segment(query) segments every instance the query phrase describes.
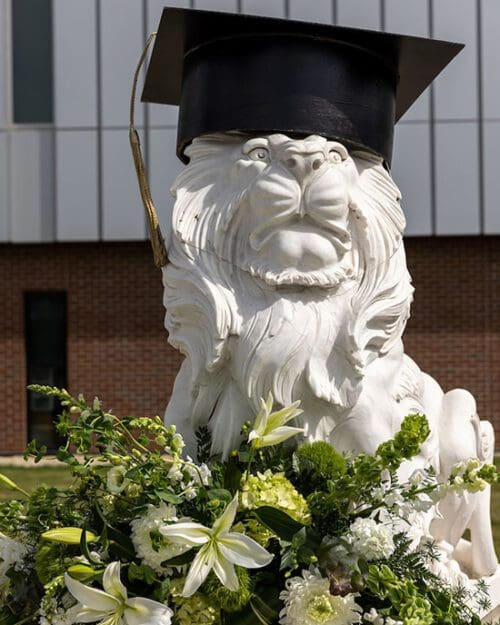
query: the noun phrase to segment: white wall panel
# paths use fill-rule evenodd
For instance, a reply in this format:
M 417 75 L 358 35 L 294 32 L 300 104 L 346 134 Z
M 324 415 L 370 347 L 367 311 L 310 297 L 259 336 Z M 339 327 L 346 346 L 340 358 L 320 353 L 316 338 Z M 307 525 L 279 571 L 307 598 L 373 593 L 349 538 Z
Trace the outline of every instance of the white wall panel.
M 9 240 L 9 212 L 10 208 L 8 178 L 8 142 L 9 138 L 6 132 L 0 132 L 0 241 L 4 242 Z
M 499 165 L 500 161 L 500 122 L 486 122 L 484 125 L 484 200 L 485 204 L 484 225 L 484 234 L 500 234 L 500 169 Z
M 379 0 L 337 0 L 337 21 L 338 25 L 372 29 L 380 29 L 380 5 Z
M 54 132 L 50 130 L 25 130 L 11 133 L 12 180 L 11 209 L 11 241 L 16 242 L 39 242 L 54 241 L 55 231 L 54 160 Z
M 97 132 L 92 130 L 81 131 L 57 131 L 56 136 L 56 193 L 57 223 L 56 238 L 60 241 L 87 241 L 98 240 L 99 236 L 98 227 L 98 192 L 97 169 Z
M 428 3 L 421 0 L 386 0 L 385 9 L 385 31 L 390 32 L 428 37 L 429 18 L 428 11 Z M 402 119 L 407 120 L 427 120 L 429 117 L 429 90 L 426 90 L 411 107 Z
M 95 127 L 97 123 L 96 14 L 96 2 L 76 0 L 54 0 L 53 9 L 54 64 L 54 119 L 57 126 L 88 126 Z
M 237 12 L 237 4 L 236 0 L 195 0 L 195 5 L 193 6 L 197 9 L 201 9 L 217 11 Z
M 484 116 L 487 118 L 493 118 L 500 119 L 500 40 L 499 36 L 500 30 L 500 4 L 499 0 L 482 0 L 482 36 L 483 82 L 483 94 Z
M 150 148 L 149 168 L 151 191 L 157 210 L 160 223 L 165 237 L 167 238 L 169 219 L 174 201 L 172 196 L 170 190 L 177 175 L 183 169 L 184 165 L 176 156 L 176 129 L 157 129 L 150 132 L 150 140 L 149 144 Z
M 106 0 L 100 3 L 101 11 L 101 32 L 102 112 L 102 125 L 107 126 L 123 126 L 128 125 L 130 95 L 134 71 L 144 46 L 142 1 L 134 0 Z M 142 106 L 138 106 L 136 110 L 136 124 L 142 124 Z
M 157 31 L 163 9 L 166 5 L 174 7 L 185 8 L 189 8 L 190 4 L 188 0 L 147 0 L 147 30 L 148 34 Z M 148 104 L 149 118 L 150 125 L 176 125 L 178 116 L 178 107 L 158 104 Z M 138 97 L 140 100 L 140 95 L 143 83 L 141 82 L 138 88 Z
M 407 220 L 406 235 L 432 235 L 431 165 L 430 154 L 430 128 L 428 122 L 403 124 L 396 127 L 396 131 L 392 170 L 392 175 L 402 194 L 402 206 Z
M 284 10 L 284 0 L 242 0 L 242 13 L 255 14 L 273 17 L 283 17 L 285 13 Z
M 128 133 L 124 130 L 103 130 L 102 135 L 102 217 L 103 231 L 102 235 L 104 240 L 138 240 L 146 238 L 144 211 L 140 197 L 128 139 Z
M 290 0 L 289 6 L 290 18 L 323 23 L 331 23 L 333 19 L 333 4 L 332 0 L 315 0 L 313 3 L 308 0 Z
M 434 27 L 434 38 L 454 41 L 466 44 L 466 46 L 435 81 L 435 113 L 437 119 L 473 119 L 477 117 L 477 66 L 476 31 L 476 3 L 469 0 L 438 0 L 433 3 Z
M 7 87 L 8 55 L 4 52 L 8 50 L 9 42 L 7 41 L 8 29 L 6 18 L 7 18 L 7 0 L 0 0 L 0 126 L 4 126 L 7 122 L 7 100 L 8 96 Z
M 478 149 L 478 129 L 476 123 L 436 123 L 435 129 L 436 153 L 436 235 L 467 235 L 479 234 L 480 227 L 479 210 Z

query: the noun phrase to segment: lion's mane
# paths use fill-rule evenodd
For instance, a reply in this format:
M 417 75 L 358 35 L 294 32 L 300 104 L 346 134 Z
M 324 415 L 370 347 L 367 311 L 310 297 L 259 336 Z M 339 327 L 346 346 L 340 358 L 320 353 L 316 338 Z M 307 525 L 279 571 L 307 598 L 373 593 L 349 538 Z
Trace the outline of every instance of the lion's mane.
M 196 139 L 187 150 L 190 161 L 174 183 L 173 192 L 176 197 L 169 240 L 169 263 L 164 269 L 166 320 L 170 343 L 186 356 L 179 378 L 177 391 L 185 394 L 184 403 L 173 397 L 166 416 L 184 430 L 210 423 L 214 438 L 214 450 L 227 453 L 237 441 L 242 423 L 255 411 L 257 399 L 272 391 L 276 401 L 285 404 L 299 398 L 316 400 L 316 409 L 309 408 L 308 417 L 316 411 L 312 436 L 320 437 L 335 426 L 335 418 L 353 406 L 360 392 L 367 369 L 373 360 L 389 352 L 400 340 L 408 315 L 413 292 L 406 266 L 402 237 L 405 221 L 400 205 L 400 193 L 380 159 L 367 153 L 351 153 L 357 172 L 357 179 L 350 191 L 349 227 L 352 238 L 352 277 L 331 289 L 313 285 L 294 289 L 274 287 L 253 276 L 242 264 L 242 237 L 238 235 L 238 211 L 242 208 L 251 178 L 236 163 L 241 154 L 242 136 L 214 135 Z

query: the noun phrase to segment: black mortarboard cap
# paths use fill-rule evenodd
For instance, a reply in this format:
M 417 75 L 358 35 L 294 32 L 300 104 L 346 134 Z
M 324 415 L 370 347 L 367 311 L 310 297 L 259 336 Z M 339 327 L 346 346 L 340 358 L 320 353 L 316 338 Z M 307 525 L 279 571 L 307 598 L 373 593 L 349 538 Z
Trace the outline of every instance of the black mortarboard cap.
M 391 162 L 394 125 L 422 92 L 464 46 L 460 44 L 396 34 L 273 18 L 167 7 L 163 12 L 148 70 L 142 97 L 142 101 L 179 105 L 177 154 L 185 162 L 184 148 L 196 137 L 210 133 L 236 131 L 247 134 L 279 132 L 294 136 L 320 135 L 343 142 L 350 147 L 366 148 Z

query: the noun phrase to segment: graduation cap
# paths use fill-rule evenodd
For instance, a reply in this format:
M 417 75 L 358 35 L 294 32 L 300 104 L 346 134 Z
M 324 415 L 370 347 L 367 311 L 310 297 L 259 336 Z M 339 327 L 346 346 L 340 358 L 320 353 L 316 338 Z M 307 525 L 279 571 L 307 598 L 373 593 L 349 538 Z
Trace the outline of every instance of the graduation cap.
M 394 125 L 424 90 L 462 48 L 461 44 L 367 30 L 264 17 L 167 7 L 163 12 L 147 73 L 142 101 L 179 105 L 177 152 L 180 159 L 186 162 L 185 148 L 195 137 L 216 132 L 237 132 L 250 135 L 278 132 L 293 136 L 319 135 L 345 143 L 348 147 L 366 149 L 381 156 L 390 164 L 392 151 Z

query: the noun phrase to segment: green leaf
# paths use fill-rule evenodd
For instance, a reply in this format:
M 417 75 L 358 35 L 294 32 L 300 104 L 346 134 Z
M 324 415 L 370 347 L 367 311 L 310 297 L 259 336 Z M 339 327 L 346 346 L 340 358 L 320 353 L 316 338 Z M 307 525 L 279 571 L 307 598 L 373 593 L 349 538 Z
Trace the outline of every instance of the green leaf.
M 259 621 L 263 625 L 272 625 L 277 622 L 278 618 L 278 612 L 275 611 L 258 596 L 254 594 L 250 599 L 250 605 L 255 615 Z
M 64 528 L 59 528 L 47 531 L 42 534 L 40 538 L 58 543 L 74 545 L 79 545 L 82 539 L 83 531 L 81 528 L 73 527 L 68 527 Z M 85 531 L 85 540 L 89 542 L 94 542 L 97 540 L 97 536 L 91 531 Z
M 195 553 L 191 550 L 185 553 L 170 559 L 162 562 L 162 566 L 181 566 L 190 562 L 193 560 Z
M 290 542 L 292 542 L 294 535 L 301 530 L 305 526 L 291 518 L 289 515 L 282 511 L 270 506 L 265 506 L 255 509 L 254 513 L 262 524 L 277 535 L 281 539 Z
M 207 491 L 207 494 L 210 500 L 215 499 L 222 501 L 230 502 L 233 498 L 230 490 L 217 488 L 218 489 L 211 489 Z
M 155 494 L 163 501 L 173 504 L 179 504 L 183 502 L 183 498 L 180 496 L 172 492 L 166 491 L 159 491 Z

